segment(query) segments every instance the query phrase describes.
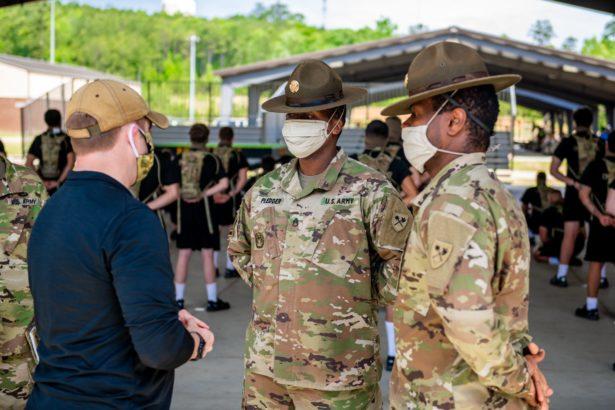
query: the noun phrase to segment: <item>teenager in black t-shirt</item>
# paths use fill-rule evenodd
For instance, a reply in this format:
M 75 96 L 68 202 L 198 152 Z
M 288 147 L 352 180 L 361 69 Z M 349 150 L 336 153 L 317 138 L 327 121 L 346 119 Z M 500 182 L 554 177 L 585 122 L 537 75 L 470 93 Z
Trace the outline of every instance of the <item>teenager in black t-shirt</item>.
M 590 228 L 585 260 L 589 262 L 586 304 L 576 310 L 575 315 L 592 320 L 599 320 L 597 305 L 598 291 L 602 282 L 602 288 L 606 285 L 605 278 L 601 280 L 601 272 L 605 263 L 610 262 L 615 262 L 615 254 L 613 245 L 615 241 L 615 216 L 606 213 L 606 202 L 609 185 L 615 181 L 615 132 L 611 132 L 609 138 L 604 158 L 594 160 L 590 163 L 581 177 L 580 199 L 591 215 Z
M 230 305 L 217 297 L 217 288 L 213 255 L 214 250 L 219 248 L 219 232 L 215 212 L 213 197 L 217 193 L 225 191 L 228 187 L 228 179 L 219 158 L 205 149 L 209 134 L 209 128 L 202 124 L 195 124 L 190 129 L 191 148 L 189 152 L 183 153 L 179 158 L 181 174 L 180 197 L 177 216 L 177 238 L 176 243 L 179 251 L 175 274 L 176 296 L 180 309 L 184 304 L 184 292 L 190 257 L 193 251 L 200 249 L 202 260 L 207 292 L 207 311 L 216 311 L 228 309 Z
M 522 207 L 529 228 L 532 234 L 537 234 L 539 225 L 540 225 L 541 213 L 549 204 L 547 202 L 547 193 L 549 189 L 546 184 L 546 174 L 543 172 L 538 172 L 536 179 L 536 186 L 527 189 L 524 193 L 521 199 Z
M 562 205 L 563 199 L 561 192 L 556 189 L 548 188 L 547 197 L 548 205 L 541 214 L 537 231 L 542 244 L 534 251 L 534 258 L 537 262 L 548 263 L 552 265 L 559 265 L 559 256 L 561 245 L 564 235 L 564 221 Z M 582 251 L 584 246 L 585 236 L 582 231 L 577 237 L 573 255 L 573 260 L 575 259 L 582 263 L 577 256 Z
M 557 274 L 549 281 L 552 285 L 560 287 L 567 287 L 567 277 L 569 263 L 573 253 L 575 241 L 581 227 L 588 218 L 587 211 L 579 199 L 578 194 L 581 185 L 580 177 L 585 168 L 596 156 L 597 147 L 590 131 L 593 120 L 593 113 L 587 108 L 581 108 L 574 112 L 573 117 L 575 124 L 575 132 L 570 136 L 562 140 L 556 149 L 552 158 L 550 170 L 553 177 L 565 183 L 566 189 L 563 212 L 564 216 L 564 236 L 560 253 L 560 263 Z M 559 169 L 564 159 L 567 163 L 567 175 L 562 174 Z
M 221 160 L 229 181 L 229 187 L 227 191 L 215 195 L 214 200 L 217 210 L 217 222 L 220 232 L 220 241 L 222 252 L 215 252 L 214 259 L 219 270 L 225 271 L 225 278 L 239 277 L 238 273 L 232 265 L 226 253 L 227 237 L 235 218 L 236 213 L 241 203 L 243 191 L 248 179 L 247 175 L 249 164 L 244 154 L 239 150 L 233 147 L 234 133 L 232 127 L 222 127 L 219 131 L 219 145 L 213 151 Z
M 56 192 L 59 187 L 66 179 L 75 162 L 75 158 L 69 136 L 62 131 L 61 127 L 62 121 L 60 112 L 54 109 L 46 110 L 44 118 L 48 128 L 45 132 L 35 137 L 28 151 L 25 165 L 35 170 L 41 178 L 47 190 L 50 195 Z M 34 162 L 37 158 L 39 162 L 37 167 L 34 166 Z
M 133 191 L 141 202 L 143 202 L 152 210 L 156 212 L 165 229 L 164 220 L 161 213 L 162 209 L 176 202 L 179 197 L 179 187 L 181 176 L 177 156 L 173 149 L 168 149 L 154 148 L 154 162 L 152 167 L 145 178 L 133 188 Z

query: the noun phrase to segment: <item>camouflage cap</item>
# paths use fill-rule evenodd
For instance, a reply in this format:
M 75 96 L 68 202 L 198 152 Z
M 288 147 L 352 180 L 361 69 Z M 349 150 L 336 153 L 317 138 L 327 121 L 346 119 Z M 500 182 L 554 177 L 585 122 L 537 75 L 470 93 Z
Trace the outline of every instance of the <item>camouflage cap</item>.
M 114 80 L 96 80 L 79 88 L 73 95 L 68 104 L 66 116 L 66 127 L 68 135 L 72 138 L 79 139 L 87 138 L 100 134 L 145 117 L 160 128 L 168 128 L 168 118 L 162 114 L 151 110 L 140 94 L 127 85 Z M 78 113 L 88 115 L 92 121 L 81 121 L 82 115 L 73 115 Z

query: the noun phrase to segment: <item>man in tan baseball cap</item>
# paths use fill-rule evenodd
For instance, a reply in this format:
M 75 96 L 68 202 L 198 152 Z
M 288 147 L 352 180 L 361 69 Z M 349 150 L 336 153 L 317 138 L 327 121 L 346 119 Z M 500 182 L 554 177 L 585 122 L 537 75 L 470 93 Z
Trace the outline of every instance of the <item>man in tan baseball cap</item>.
M 187 361 L 203 358 L 213 345 L 213 335 L 206 325 L 175 304 L 173 277 L 166 235 L 155 214 L 133 196 L 128 188 L 148 173 L 152 158 L 151 124 L 167 128 L 168 122 L 164 115 L 151 111 L 139 94 L 126 85 L 112 80 L 97 80 L 82 87 L 73 96 L 68 105 L 66 126 L 77 157 L 75 169 L 41 214 L 29 243 L 30 282 L 34 299 L 36 325 L 40 337 L 39 362 L 35 376 L 35 386 L 28 405 L 33 408 L 104 407 L 116 408 L 124 406 L 128 398 L 135 407 L 169 408 L 173 387 L 173 370 Z

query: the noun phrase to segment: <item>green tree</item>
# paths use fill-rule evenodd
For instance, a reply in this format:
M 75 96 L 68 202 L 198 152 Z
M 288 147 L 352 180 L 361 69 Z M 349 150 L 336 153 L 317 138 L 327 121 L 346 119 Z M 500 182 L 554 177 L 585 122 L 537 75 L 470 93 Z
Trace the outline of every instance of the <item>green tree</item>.
M 615 18 L 606 24 L 605 28 L 601 37 L 593 37 L 584 41 L 582 49 L 583 54 L 604 59 L 615 60 Z
M 544 46 L 550 45 L 551 41 L 555 36 L 554 30 L 552 25 L 549 20 L 545 19 L 546 20 L 538 20 L 530 27 L 529 34 L 532 39 L 539 45 Z

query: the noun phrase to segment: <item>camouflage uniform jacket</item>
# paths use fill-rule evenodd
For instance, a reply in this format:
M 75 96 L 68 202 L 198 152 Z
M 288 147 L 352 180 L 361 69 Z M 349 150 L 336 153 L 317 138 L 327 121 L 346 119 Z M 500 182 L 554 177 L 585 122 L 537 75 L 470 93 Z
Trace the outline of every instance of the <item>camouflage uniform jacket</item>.
M 514 409 L 527 407 L 522 399 L 530 392 L 530 377 L 521 351 L 529 342 L 528 328 L 529 252 L 528 233 L 524 217 L 513 197 L 487 168 L 483 153 L 474 153 L 459 157 L 439 172 L 425 190 L 413 200 L 414 219 L 403 263 L 398 296 L 393 313 L 397 335 L 397 355 L 391 381 L 391 403 L 393 409 Z
M 351 390 L 378 383 L 381 375 L 377 313 L 379 304 L 392 304 L 396 295 L 401 257 L 409 231 L 410 214 L 394 189 L 383 175 L 352 159 L 340 149 L 320 179 L 301 187 L 295 160 L 266 175 L 247 193 L 230 234 L 228 251 L 232 261 L 244 280 L 253 287 L 253 315 L 247 331 L 245 356 L 246 368 L 255 373 L 265 375 L 284 385 L 331 391 Z
M 33 302 L 28 283 L 27 260 L 27 245 L 33 224 L 47 196 L 44 186 L 36 173 L 28 168 L 12 164 L 5 157 L 0 155 L 0 161 L 3 161 L 6 168 L 5 174 L 1 181 L 0 206 L 0 246 L 2 250 L 0 266 L 0 313 L 1 317 L 0 328 L 0 403 L 15 405 L 26 399 L 31 385 L 30 372 L 33 368 L 31 353 L 25 337 L 25 331 L 33 317 Z

